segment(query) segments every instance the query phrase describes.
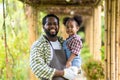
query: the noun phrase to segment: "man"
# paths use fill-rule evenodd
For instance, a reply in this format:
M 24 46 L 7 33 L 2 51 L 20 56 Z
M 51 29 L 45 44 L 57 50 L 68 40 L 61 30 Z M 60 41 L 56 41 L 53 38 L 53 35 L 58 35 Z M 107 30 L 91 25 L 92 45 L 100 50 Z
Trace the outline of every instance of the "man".
M 76 68 L 73 67 L 65 68 L 66 61 L 66 57 L 64 52 L 61 47 L 62 42 L 61 38 L 57 36 L 57 34 L 59 30 L 59 18 L 55 15 L 53 14 L 49 14 L 47 15 L 42 19 L 42 23 L 45 34 L 46 35 L 41 35 L 41 37 L 32 45 L 30 53 L 30 65 L 32 70 L 37 77 L 41 80 L 61 80 L 74 79 L 74 78 L 77 74 L 77 72 Z

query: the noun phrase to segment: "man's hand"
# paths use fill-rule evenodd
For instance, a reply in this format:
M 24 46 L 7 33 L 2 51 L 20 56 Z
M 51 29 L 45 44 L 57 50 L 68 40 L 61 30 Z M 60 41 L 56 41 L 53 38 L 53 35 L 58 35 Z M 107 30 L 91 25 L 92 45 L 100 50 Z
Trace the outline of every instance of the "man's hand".
M 72 80 L 76 77 L 78 72 L 78 68 L 76 67 L 71 66 L 71 67 L 64 69 L 64 76 L 63 77 L 67 79 Z

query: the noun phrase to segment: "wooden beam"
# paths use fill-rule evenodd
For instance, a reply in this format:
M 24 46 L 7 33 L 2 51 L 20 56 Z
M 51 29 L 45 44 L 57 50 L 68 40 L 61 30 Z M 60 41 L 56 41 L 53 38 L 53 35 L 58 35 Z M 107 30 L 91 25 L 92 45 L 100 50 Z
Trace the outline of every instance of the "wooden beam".
M 40 6 L 39 9 L 40 11 L 48 13 L 53 13 L 59 15 L 59 14 L 62 15 L 81 15 L 92 16 L 93 12 L 92 10 L 94 9 L 91 7 L 87 7 L 73 6 L 74 7 L 68 6 L 51 6 L 47 7 L 49 6 L 43 6 L 45 7 Z
M 53 1 L 49 0 L 18 0 L 24 3 L 26 3 L 33 6 L 39 6 L 40 4 L 47 5 L 71 5 L 76 6 L 74 5 L 87 6 L 95 6 L 99 4 L 97 3 L 99 3 L 103 0 L 51 0 Z

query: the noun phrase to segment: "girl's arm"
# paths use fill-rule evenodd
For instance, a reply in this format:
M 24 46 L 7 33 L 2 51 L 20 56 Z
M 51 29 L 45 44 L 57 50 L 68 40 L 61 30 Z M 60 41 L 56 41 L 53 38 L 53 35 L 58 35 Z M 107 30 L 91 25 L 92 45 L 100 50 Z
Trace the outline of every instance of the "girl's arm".
M 76 54 L 72 53 L 67 62 L 66 65 L 67 68 L 70 67 L 73 60 L 76 56 Z

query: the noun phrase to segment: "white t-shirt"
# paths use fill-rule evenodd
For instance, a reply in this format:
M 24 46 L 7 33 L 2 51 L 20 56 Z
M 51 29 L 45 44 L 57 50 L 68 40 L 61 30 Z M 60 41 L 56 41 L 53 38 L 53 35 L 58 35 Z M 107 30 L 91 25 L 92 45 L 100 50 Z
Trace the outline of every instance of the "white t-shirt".
M 53 49 L 57 49 L 58 50 L 61 49 L 61 45 L 60 42 L 58 40 L 57 41 L 54 41 L 54 42 L 50 41 L 51 44 L 50 46 L 51 46 L 51 59 L 53 58 Z M 53 49 L 52 49 L 53 46 Z M 51 45 L 52 45 L 52 46 Z
M 61 45 L 59 41 L 58 40 L 53 42 L 51 40 L 50 42 L 51 44 L 54 49 L 61 49 Z

